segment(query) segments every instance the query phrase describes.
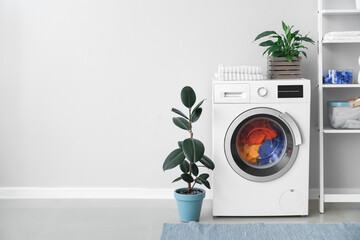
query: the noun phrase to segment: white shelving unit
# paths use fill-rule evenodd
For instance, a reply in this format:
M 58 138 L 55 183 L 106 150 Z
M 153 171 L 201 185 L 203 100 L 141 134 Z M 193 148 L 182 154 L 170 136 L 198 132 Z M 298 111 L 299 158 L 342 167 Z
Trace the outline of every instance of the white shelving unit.
M 323 9 L 323 2 L 328 0 L 318 0 L 318 40 L 319 38 L 318 47 L 318 83 L 319 105 L 319 142 L 320 140 L 319 149 L 320 153 L 319 158 L 320 164 L 320 170 L 319 175 L 320 179 L 319 184 L 320 184 L 319 209 L 320 213 L 324 213 L 324 204 L 327 202 L 360 202 L 360 194 L 327 193 L 325 192 L 324 183 L 324 135 L 331 134 L 356 134 L 360 133 L 360 129 L 334 129 L 329 126 L 324 125 L 324 92 L 328 89 L 351 89 L 360 88 L 360 84 L 346 84 L 342 85 L 332 84 L 322 84 L 323 66 L 323 44 L 359 44 L 360 41 L 322 41 L 324 33 L 323 30 L 323 25 L 324 15 L 328 18 L 335 16 L 360 15 L 360 10 L 352 9 Z

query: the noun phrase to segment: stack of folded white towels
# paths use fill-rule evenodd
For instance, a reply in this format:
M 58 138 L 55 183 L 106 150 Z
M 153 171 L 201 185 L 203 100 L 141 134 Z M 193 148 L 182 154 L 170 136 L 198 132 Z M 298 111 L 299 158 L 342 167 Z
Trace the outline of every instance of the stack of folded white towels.
M 324 42 L 339 41 L 360 41 L 360 31 L 345 31 L 341 32 L 330 32 L 324 35 L 323 40 Z
M 261 67 L 255 66 L 226 66 L 222 64 L 221 63 L 218 67 L 218 71 L 215 75 L 216 80 L 225 81 L 235 81 L 256 80 L 261 80 L 266 78 L 261 74 Z

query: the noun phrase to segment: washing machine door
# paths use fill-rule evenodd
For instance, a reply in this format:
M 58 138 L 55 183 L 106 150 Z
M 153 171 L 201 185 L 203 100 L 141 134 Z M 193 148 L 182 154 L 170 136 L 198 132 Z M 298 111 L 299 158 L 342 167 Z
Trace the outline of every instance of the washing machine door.
M 259 182 L 272 181 L 284 175 L 292 166 L 296 160 L 300 144 L 302 143 L 299 129 L 295 122 L 290 115 L 271 108 L 253 108 L 239 115 L 230 125 L 226 133 L 224 143 L 226 157 L 229 163 L 236 173 L 249 180 Z

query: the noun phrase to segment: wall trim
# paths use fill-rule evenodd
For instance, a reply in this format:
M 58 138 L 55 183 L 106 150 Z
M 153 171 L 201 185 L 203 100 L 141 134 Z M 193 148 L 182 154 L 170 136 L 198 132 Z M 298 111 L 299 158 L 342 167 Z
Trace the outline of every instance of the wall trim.
M 166 189 L 167 188 L 51 188 L 29 187 L 18 188 L 19 187 L 4 187 L 0 189 L 0 199 L 21 199 L 32 198 L 39 199 L 37 198 L 60 199 L 84 199 L 88 198 L 91 199 L 95 198 L 102 199 L 173 199 L 173 193 L 174 189 L 170 188 Z M 350 193 L 360 193 L 360 188 L 353 189 L 345 188 L 327 188 L 324 192 L 334 193 L 334 192 L 343 194 Z M 319 188 L 313 188 L 309 190 L 309 199 L 314 200 L 319 199 Z M 206 195 L 206 199 L 212 199 L 212 190 L 207 190 Z
M 61 187 L 51 188 L 31 187 L 17 188 L 5 187 L 0 189 L 0 198 L 22 199 L 23 198 L 54 198 L 56 199 L 87 198 L 122 199 L 168 199 L 173 198 L 173 189 L 147 188 L 63 188 Z

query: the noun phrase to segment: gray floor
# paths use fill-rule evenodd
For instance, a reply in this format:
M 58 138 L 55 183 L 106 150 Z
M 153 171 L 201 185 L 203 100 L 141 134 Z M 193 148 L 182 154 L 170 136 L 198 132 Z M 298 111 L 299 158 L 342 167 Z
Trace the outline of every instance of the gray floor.
M 37 200 L 33 199 L 21 200 L 1 199 L 0 204 L 0 240 L 104 240 L 159 239 L 163 223 L 179 223 L 175 200 L 101 200 L 97 199 L 61 200 Z M 240 217 L 236 218 L 230 217 L 211 217 L 211 200 L 204 200 L 200 223 L 251 223 L 255 222 L 274 223 L 328 223 L 351 222 L 360 222 L 360 203 L 326 203 L 326 213 L 321 215 L 318 211 L 317 201 L 310 201 L 310 214 L 306 217 L 270 217 L 262 218 L 256 217 L 248 218 Z

